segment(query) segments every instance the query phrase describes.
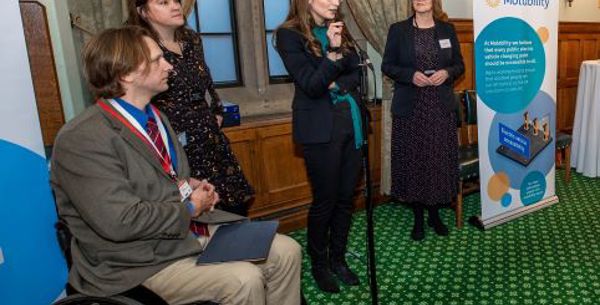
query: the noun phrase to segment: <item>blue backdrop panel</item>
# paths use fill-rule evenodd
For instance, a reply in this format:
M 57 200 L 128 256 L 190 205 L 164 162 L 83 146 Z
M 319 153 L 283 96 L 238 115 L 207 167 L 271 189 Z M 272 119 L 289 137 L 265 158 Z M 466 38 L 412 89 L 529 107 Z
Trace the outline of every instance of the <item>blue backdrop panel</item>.
M 44 305 L 52 303 L 61 293 L 66 282 L 67 274 L 65 263 L 59 248 L 54 228 L 56 217 L 55 207 L 49 183 L 49 177 L 46 159 L 28 149 L 0 139 L 0 159 L 2 163 L 0 170 L 0 198 L 2 198 L 0 206 L 0 245 L 3 256 L 3 261 L 0 265 L 0 304 L 13 305 Z

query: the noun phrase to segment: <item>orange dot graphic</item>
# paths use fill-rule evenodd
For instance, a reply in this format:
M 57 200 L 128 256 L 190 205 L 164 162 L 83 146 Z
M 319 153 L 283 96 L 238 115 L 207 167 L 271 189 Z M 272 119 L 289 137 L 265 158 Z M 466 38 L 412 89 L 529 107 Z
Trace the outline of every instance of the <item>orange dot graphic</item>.
M 503 172 L 498 172 L 489 179 L 488 186 L 488 194 L 491 199 L 495 201 L 500 201 L 503 195 L 508 192 L 510 183 L 509 182 L 509 178 L 507 174 Z
M 539 36 L 542 43 L 546 43 L 548 41 L 550 34 L 548 28 L 544 27 L 540 27 L 537 31 L 538 36 Z

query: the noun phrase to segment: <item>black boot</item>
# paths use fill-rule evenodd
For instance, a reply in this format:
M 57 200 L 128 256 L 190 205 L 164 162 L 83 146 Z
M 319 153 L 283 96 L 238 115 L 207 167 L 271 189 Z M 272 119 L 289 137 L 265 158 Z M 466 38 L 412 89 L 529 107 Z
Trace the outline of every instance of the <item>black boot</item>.
M 421 204 L 419 203 L 415 203 L 413 207 L 414 221 L 413 228 L 411 234 L 411 238 L 416 241 L 420 241 L 424 239 L 425 235 L 423 225 L 424 227 L 424 210 Z
M 347 285 L 354 286 L 359 285 L 360 282 L 358 276 L 351 270 L 347 264 L 345 259 L 343 257 L 336 259 L 332 259 L 331 264 L 331 268 L 332 272 L 336 275 L 340 281 Z
M 439 215 L 439 208 L 437 207 L 428 207 L 428 215 L 429 213 L 428 221 L 428 225 L 433 228 L 435 233 L 440 236 L 446 236 L 450 233 L 449 232 L 448 228 L 444 225 Z
M 320 290 L 324 292 L 335 293 L 339 293 L 340 289 L 338 284 L 334 276 L 331 272 L 327 265 L 323 266 L 313 266 L 311 270 L 312 275 Z

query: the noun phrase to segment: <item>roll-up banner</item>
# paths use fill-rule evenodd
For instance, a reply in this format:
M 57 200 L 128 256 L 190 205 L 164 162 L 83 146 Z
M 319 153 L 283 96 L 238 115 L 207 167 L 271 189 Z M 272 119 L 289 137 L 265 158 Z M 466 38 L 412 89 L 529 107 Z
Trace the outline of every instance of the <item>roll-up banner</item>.
M 555 192 L 556 87 L 557 78 L 558 26 L 559 0 L 474 0 L 473 15 L 475 42 L 475 62 L 477 101 L 481 194 L 481 222 L 486 229 L 558 202 Z
M 6 29 L 0 37 L 0 81 L 2 95 L 0 105 L 0 304 L 15 305 L 49 305 L 60 296 L 64 289 L 67 276 L 67 269 L 58 245 L 54 225 L 56 221 L 56 213 L 49 182 L 49 175 L 35 98 L 18 1 L 5 1 L 0 12 L 0 28 Z

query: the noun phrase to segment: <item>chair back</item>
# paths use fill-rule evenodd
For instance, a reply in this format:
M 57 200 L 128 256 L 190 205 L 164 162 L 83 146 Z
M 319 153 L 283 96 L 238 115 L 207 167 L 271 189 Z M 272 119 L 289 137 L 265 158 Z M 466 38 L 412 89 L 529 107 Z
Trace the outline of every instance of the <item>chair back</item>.
M 457 127 L 459 130 L 463 125 L 463 116 L 464 118 L 462 103 L 463 96 L 464 92 L 462 91 L 455 91 L 453 96 L 455 100 L 456 109 L 456 113 Z
M 474 90 L 464 90 L 463 99 L 464 106 L 465 110 L 465 115 L 466 115 L 465 119 L 468 125 L 476 125 L 477 123 L 477 98 L 476 91 Z
M 71 245 L 72 235 L 66 223 L 60 216 L 58 220 L 55 224 L 55 228 L 58 242 L 62 253 L 66 261 L 69 271 L 72 265 L 71 250 Z
M 458 102 L 457 113 L 457 126 L 459 129 L 459 145 L 472 145 L 477 143 L 477 103 L 476 92 L 473 90 L 463 90 L 465 91 L 455 92 L 454 95 Z

